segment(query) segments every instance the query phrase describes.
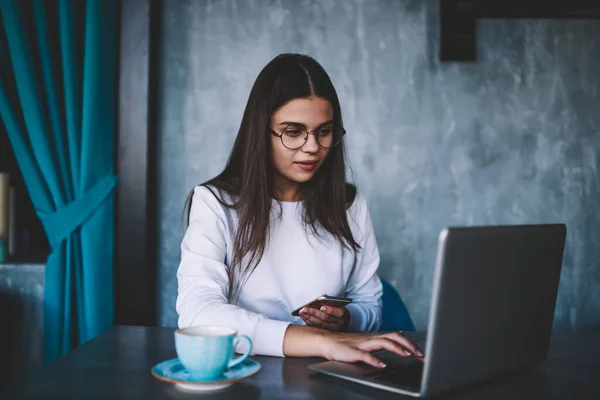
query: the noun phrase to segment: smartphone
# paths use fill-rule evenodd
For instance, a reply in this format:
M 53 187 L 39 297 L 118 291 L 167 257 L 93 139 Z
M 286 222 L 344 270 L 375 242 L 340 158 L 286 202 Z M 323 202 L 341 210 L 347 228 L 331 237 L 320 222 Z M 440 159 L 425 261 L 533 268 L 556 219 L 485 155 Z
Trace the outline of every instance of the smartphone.
M 298 308 L 291 313 L 292 316 L 298 316 L 299 312 L 302 308 L 307 307 L 318 309 L 323 305 L 335 307 L 344 307 L 352 302 L 352 298 L 329 296 L 324 294 L 320 296 L 306 304 Z

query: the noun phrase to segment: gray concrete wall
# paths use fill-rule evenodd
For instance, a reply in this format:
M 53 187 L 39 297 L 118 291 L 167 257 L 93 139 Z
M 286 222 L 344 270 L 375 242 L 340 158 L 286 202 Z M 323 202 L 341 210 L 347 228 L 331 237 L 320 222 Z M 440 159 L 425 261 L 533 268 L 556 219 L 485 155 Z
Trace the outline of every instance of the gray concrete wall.
M 0 393 L 41 366 L 43 353 L 43 295 L 45 276 L 45 266 L 41 264 L 0 264 Z
M 340 97 L 348 134 L 346 138 L 354 179 L 369 201 L 382 258 L 381 275 L 391 281 L 403 297 L 418 329 L 426 328 L 438 232 L 445 225 L 460 225 L 565 222 L 569 231 L 555 319 L 555 329 L 582 329 L 600 326 L 600 218 L 598 172 L 600 113 L 600 26 L 597 21 L 519 20 L 485 20 L 478 23 L 478 61 L 474 63 L 442 63 L 438 61 L 438 1 L 335 0 L 279 1 L 222 0 L 218 1 L 164 1 L 159 112 L 159 304 L 161 325 L 175 326 L 176 272 L 180 257 L 181 217 L 185 195 L 196 184 L 222 171 L 238 128 L 251 86 L 262 67 L 280 52 L 301 52 L 315 57 L 328 71 Z

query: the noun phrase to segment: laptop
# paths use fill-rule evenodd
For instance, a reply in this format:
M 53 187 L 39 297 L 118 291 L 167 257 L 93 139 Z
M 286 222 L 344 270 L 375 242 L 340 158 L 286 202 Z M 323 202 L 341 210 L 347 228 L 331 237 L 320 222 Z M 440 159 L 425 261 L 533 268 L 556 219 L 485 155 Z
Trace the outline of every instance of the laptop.
M 470 227 L 453 227 L 442 230 L 439 238 L 428 327 L 425 340 L 414 340 L 425 353 L 425 363 L 413 358 L 403 358 L 383 349 L 374 353 L 387 365 L 384 369 L 378 369 L 363 363 L 349 363 L 330 361 L 309 365 L 310 370 L 381 389 L 416 397 L 427 397 L 463 387 L 533 366 L 547 357 L 565 244 L 566 228 L 564 224 Z

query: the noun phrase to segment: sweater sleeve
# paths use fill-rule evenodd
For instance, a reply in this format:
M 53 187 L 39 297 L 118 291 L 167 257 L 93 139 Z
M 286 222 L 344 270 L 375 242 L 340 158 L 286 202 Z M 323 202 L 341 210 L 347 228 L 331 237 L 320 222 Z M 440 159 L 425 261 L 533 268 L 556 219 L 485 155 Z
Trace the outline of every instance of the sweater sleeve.
M 289 322 L 273 320 L 260 313 L 255 313 L 228 303 L 228 267 L 225 263 L 227 253 L 226 226 L 226 217 L 224 207 L 206 187 L 197 187 L 194 192 L 190 212 L 190 222 L 181 244 L 181 261 L 177 272 L 178 292 L 176 307 L 179 316 L 178 323 L 180 328 L 201 325 L 213 325 L 226 326 L 236 329 L 239 335 L 246 335 L 251 339 L 253 346 L 252 354 L 279 356 L 283 356 L 283 341 Z M 245 349 L 243 343 L 237 350 L 242 353 Z
M 346 287 L 346 295 L 354 300 L 346 307 L 350 313 L 350 320 L 347 331 L 376 331 L 381 327 L 382 309 L 381 297 L 382 293 L 382 284 L 377 273 L 380 260 L 378 248 L 371 218 L 365 198 L 358 194 L 351 210 L 351 216 L 355 224 L 355 238 L 361 246 L 357 253 L 354 266 Z

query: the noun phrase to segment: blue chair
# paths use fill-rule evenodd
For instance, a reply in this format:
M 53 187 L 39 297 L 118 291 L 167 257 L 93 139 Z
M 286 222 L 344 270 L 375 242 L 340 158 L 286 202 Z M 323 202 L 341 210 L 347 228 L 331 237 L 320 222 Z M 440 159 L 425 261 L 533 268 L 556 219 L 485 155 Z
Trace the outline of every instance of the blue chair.
M 392 285 L 382 278 L 380 278 L 383 286 L 382 305 L 382 323 L 380 331 L 416 331 L 414 324 L 402 299 L 399 294 Z

